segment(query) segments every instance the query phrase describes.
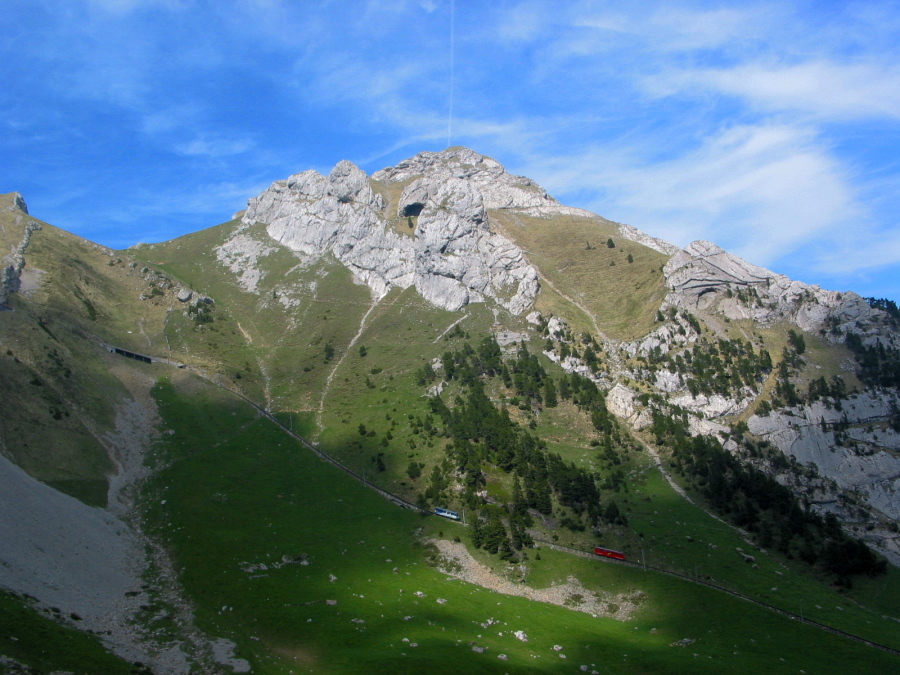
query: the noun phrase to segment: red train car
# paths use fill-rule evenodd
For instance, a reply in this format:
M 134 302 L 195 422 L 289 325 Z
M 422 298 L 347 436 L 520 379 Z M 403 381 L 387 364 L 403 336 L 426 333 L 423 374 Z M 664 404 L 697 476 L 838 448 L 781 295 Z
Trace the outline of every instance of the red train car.
M 625 555 L 621 552 L 609 549 L 599 547 L 595 547 L 594 554 L 619 560 L 625 560 Z

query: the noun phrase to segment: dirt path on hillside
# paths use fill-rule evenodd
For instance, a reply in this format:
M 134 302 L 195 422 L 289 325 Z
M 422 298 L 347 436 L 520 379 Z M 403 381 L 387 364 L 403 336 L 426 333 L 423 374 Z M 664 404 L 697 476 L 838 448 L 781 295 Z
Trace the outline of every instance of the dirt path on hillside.
M 749 533 L 741 528 L 734 525 L 693 500 L 679 484 L 674 479 L 667 470 L 663 461 L 655 447 L 648 443 L 642 441 L 642 445 L 654 461 L 655 465 L 674 491 L 678 494 L 686 501 L 699 509 L 715 520 L 725 525 L 733 530 L 751 547 L 756 548 L 757 546 L 751 539 Z M 774 558 L 770 558 L 774 561 L 786 569 L 785 565 L 779 562 Z
M 608 343 L 614 342 L 603 333 L 600 329 L 595 315 L 582 304 L 561 291 L 548 277 L 542 275 L 541 282 L 546 284 L 555 292 L 563 298 L 571 303 L 582 311 L 590 319 L 596 333 L 599 338 Z
M 675 492 L 688 502 L 696 506 L 697 505 L 689 496 L 686 492 L 674 479 L 669 473 L 665 467 L 659 454 L 655 447 L 647 443 L 642 443 L 643 447 L 645 448 L 652 459 L 656 467 L 660 472 Z
M 316 438 L 324 429 L 322 418 L 326 399 L 334 377 L 343 362 L 363 333 L 366 327 L 368 318 L 376 308 L 384 297 L 373 298 L 372 303 L 361 319 L 358 330 L 348 345 L 347 348 L 337 361 L 328 376 L 322 391 L 316 413 Z
M 452 323 L 439 335 L 434 339 L 433 344 L 437 344 L 440 340 L 456 326 L 469 317 L 471 315 L 467 312 L 466 314 Z

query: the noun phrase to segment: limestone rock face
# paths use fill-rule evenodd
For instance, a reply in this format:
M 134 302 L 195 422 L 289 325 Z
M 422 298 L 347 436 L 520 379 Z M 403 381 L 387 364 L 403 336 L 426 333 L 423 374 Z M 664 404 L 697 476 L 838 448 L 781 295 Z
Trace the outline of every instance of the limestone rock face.
M 529 179 L 509 174 L 500 163 L 466 148 L 456 147 L 440 152 L 423 152 L 392 167 L 386 168 L 373 174 L 373 180 L 385 182 L 403 182 L 423 176 L 428 183 L 454 178 L 469 181 L 482 196 L 485 207 L 489 209 L 556 207 L 562 207 L 557 201 L 547 194 L 545 190 Z
M 21 287 L 20 279 L 26 263 L 25 254 L 31 240 L 33 232 L 41 230 L 40 224 L 34 221 L 29 221 L 24 228 L 23 239 L 11 255 L 4 257 L 3 261 L 4 265 L 0 272 L 0 303 L 6 303 L 9 294 L 18 292 Z M 21 194 L 14 193 L 17 199 L 21 200 Z M 24 207 L 24 201 L 21 201 L 22 207 Z
M 818 331 L 827 325 L 834 329 L 832 335 L 850 332 L 868 334 L 881 312 L 870 307 L 863 298 L 852 292 L 844 293 L 824 290 L 818 286 L 803 283 L 752 264 L 706 241 L 695 241 L 672 257 L 663 269 L 670 292 L 666 298 L 666 303 L 694 311 L 717 312 L 732 320 L 751 319 L 764 325 L 789 320 L 805 331 Z
M 858 492 L 868 504 L 889 518 L 900 520 L 900 459 L 896 456 L 900 448 L 900 434 L 882 426 L 900 403 L 900 397 L 894 392 L 869 390 L 843 402 L 841 410 L 818 402 L 794 410 L 774 412 L 764 417 L 754 415 L 748 420 L 749 431 L 768 440 L 786 454 L 795 458 L 801 465 L 814 464 L 821 475 L 832 480 L 841 488 Z M 848 435 L 853 443 L 837 444 L 835 437 L 836 429 L 849 426 Z
M 741 392 L 751 394 L 747 397 L 739 400 L 722 396 L 718 394 L 708 396 L 701 394 L 695 396 L 684 394 L 671 399 L 673 404 L 706 418 L 715 418 L 732 415 L 737 415 L 747 408 L 753 401 L 755 392 Z
M 472 184 L 482 195 L 484 207 L 489 210 L 514 210 L 526 215 L 542 218 L 551 218 L 561 215 L 577 216 L 596 219 L 597 215 L 585 210 L 562 205 L 531 179 L 525 177 L 509 174 L 501 164 L 490 158 L 463 147 L 454 147 L 438 153 L 424 152 L 397 164 L 374 173 L 371 179 L 383 183 L 408 183 L 422 177 L 425 183 L 437 183 L 454 178 L 464 180 Z M 405 215 L 403 207 L 418 201 L 411 193 L 409 202 L 401 200 L 400 215 Z M 647 239 L 671 246 L 644 234 Z M 634 227 L 629 229 L 638 232 Z M 623 237 L 630 238 L 627 233 Z
M 274 246 L 268 245 L 241 232 L 235 232 L 231 238 L 222 245 L 214 249 L 218 260 L 232 271 L 241 287 L 248 292 L 257 292 L 259 281 L 264 277 L 264 268 L 259 264 L 259 259 L 268 255 L 276 250 Z M 190 300 L 190 293 L 185 301 Z
M 9 203 L 4 206 L 7 211 L 19 211 L 24 214 L 28 214 L 27 206 L 23 197 L 19 192 L 14 192 L 4 196 L 9 199 Z
M 639 339 L 634 341 L 621 343 L 621 349 L 630 359 L 639 356 L 648 356 L 654 349 L 658 349 L 660 353 L 665 354 L 675 348 L 687 346 L 695 342 L 697 337 L 689 325 L 682 320 L 677 323 L 666 324 Z M 678 327 L 682 329 L 679 333 Z
M 645 409 L 639 408 L 635 403 L 636 396 L 634 391 L 620 383 L 614 386 L 606 395 L 606 402 L 608 410 L 618 417 L 624 420 L 637 430 L 648 427 L 652 422 L 652 415 Z
M 381 297 L 394 287 L 413 287 L 428 301 L 451 312 L 489 297 L 516 315 L 530 307 L 539 289 L 537 273 L 516 245 L 490 229 L 487 209 L 516 204 L 535 204 L 555 201 L 528 180 L 509 176 L 498 163 L 465 149 L 453 149 L 440 153 L 424 153 L 391 169 L 382 170 L 373 177 L 382 183 L 405 182 L 396 216 L 417 216 L 414 237 L 405 236 L 392 228 L 389 222 L 395 215 L 386 212 L 386 203 L 364 172 L 348 161 L 339 162 L 327 178 L 311 170 L 277 182 L 250 202 L 242 220 L 244 224 L 265 223 L 270 237 L 311 260 L 329 252 L 350 269 L 356 279 L 370 287 L 374 295 Z M 236 236 L 221 248 L 232 264 L 247 258 Z M 463 162 L 470 168 L 460 172 Z
M 653 237 L 630 225 L 624 224 L 618 225 L 619 234 L 624 238 L 636 242 L 662 253 L 669 255 L 674 255 L 682 250 L 675 245 L 658 238 Z

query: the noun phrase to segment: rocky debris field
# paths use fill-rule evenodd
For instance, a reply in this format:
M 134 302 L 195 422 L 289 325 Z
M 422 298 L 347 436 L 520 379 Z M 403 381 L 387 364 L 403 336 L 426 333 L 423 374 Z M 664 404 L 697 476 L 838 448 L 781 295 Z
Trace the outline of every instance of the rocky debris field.
M 615 594 L 587 590 L 575 577 L 569 577 L 566 582 L 543 589 L 535 589 L 523 583 L 515 583 L 500 576 L 471 556 L 463 544 L 445 540 L 431 540 L 430 543 L 437 547 L 440 553 L 438 568 L 447 575 L 505 595 L 524 597 L 536 601 L 565 607 L 599 617 L 607 617 L 622 621 L 629 620 L 643 601 L 643 593 Z

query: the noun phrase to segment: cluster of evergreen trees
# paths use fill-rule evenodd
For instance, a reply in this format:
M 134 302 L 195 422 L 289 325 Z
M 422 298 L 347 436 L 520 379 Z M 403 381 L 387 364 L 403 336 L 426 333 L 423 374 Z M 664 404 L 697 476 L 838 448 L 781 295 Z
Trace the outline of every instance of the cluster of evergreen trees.
M 781 358 L 778 366 L 775 390 L 775 397 L 772 404 L 775 409 L 783 405 L 794 406 L 800 405 L 803 401 L 792 380 L 792 376 L 797 373 L 803 365 L 801 356 L 806 350 L 805 340 L 802 335 L 791 329 L 788 333 L 788 344 L 783 348 Z
M 895 326 L 900 325 L 900 310 L 894 300 L 883 298 L 866 297 L 868 298 L 864 298 L 871 307 L 885 311 L 888 315 L 889 324 L 890 323 Z
M 900 350 L 886 347 L 880 341 L 872 345 L 864 345 L 861 338 L 856 333 L 848 333 L 846 341 L 847 346 L 854 352 L 859 367 L 858 376 L 866 384 L 871 386 L 894 387 L 900 387 Z
M 768 351 L 763 349 L 756 353 L 750 341 L 719 339 L 711 342 L 703 336 L 694 347 L 674 356 L 670 354 L 662 355 L 651 353 L 651 364 L 655 361 L 663 363 L 671 370 L 680 374 L 693 396 L 718 394 L 726 396 L 745 387 L 755 387 L 764 380 L 772 368 L 772 360 Z
M 476 349 L 465 343 L 461 349 L 444 353 L 442 362 L 446 377 L 465 385 L 465 391 L 455 397 L 452 408 L 438 395 L 430 400 L 435 422 L 442 422 L 444 435 L 450 439 L 445 463 L 434 468 L 424 499 L 433 503 L 446 498 L 451 472 L 461 477 L 465 488 L 464 501 L 473 512 L 482 511 L 472 519 L 475 544 L 507 558 L 532 541 L 525 530 L 532 525 L 529 509 L 548 515 L 553 512 L 554 502 L 570 510 L 563 519 L 563 524 L 574 530 L 598 527 L 605 521 L 624 525 L 626 520 L 614 502 L 601 503 L 600 476 L 563 460 L 560 455 L 548 451 L 546 443 L 514 420 L 505 406 L 496 406 L 485 392 L 485 382 L 500 377 L 505 387 L 524 399 L 521 407 L 528 409 L 534 405 L 556 406 L 559 398 L 570 400 L 589 415 L 608 447 L 620 439 L 618 428 L 606 407 L 603 394 L 592 381 L 576 374 L 564 375 L 555 383 L 525 344 L 521 343 L 513 359 L 506 360 L 492 335 L 481 342 Z M 492 505 L 485 505 L 474 495 L 486 482 L 482 469 L 486 464 L 512 475 L 512 502 L 501 512 Z M 424 382 L 430 381 L 426 370 L 420 373 Z
M 828 573 L 836 575 L 840 584 L 849 585 L 851 576 L 859 574 L 877 574 L 885 571 L 886 563 L 878 559 L 865 544 L 844 534 L 833 515 L 824 518 L 803 507 L 791 490 L 756 468 L 744 465 L 737 457 L 724 450 L 717 439 L 704 436 L 690 437 L 686 415 L 665 414 L 657 409 L 651 429 L 658 444 L 670 447 L 675 468 L 689 479 L 714 509 L 736 525 L 752 533 L 763 548 L 773 547 L 790 557 L 796 556 Z
M 484 483 L 483 464 L 489 464 L 514 475 L 514 480 L 522 480 L 521 504 L 545 514 L 551 514 L 554 496 L 561 505 L 569 507 L 577 514 L 587 513 L 592 520 L 601 516 L 597 483 L 598 477 L 584 469 L 563 461 L 560 456 L 547 450 L 546 442 L 538 438 L 511 418 L 507 409 L 494 407 L 484 390 L 484 383 L 476 380 L 467 390 L 465 398 L 458 396 L 451 410 L 440 397 L 431 398 L 433 414 L 442 422 L 451 441 L 446 451 L 454 469 L 462 478 L 467 491 L 477 491 Z
M 811 380 L 808 386 L 807 400 L 812 402 L 822 399 L 836 399 L 840 411 L 840 399 L 846 395 L 846 384 L 841 376 L 835 375 L 830 380 L 826 380 L 824 376 Z

